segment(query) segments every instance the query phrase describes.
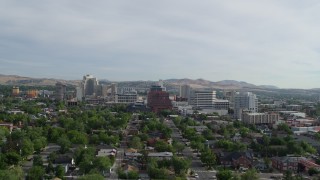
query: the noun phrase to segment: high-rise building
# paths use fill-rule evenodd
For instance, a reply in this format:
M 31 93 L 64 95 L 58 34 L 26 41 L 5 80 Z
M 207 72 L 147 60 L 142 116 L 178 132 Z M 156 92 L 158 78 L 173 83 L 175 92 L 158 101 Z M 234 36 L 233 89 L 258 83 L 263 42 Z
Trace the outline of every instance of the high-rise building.
M 153 86 L 149 89 L 151 90 L 148 92 L 147 104 L 149 108 L 150 107 L 153 112 L 161 112 L 159 111 L 164 110 L 168 109 L 171 110 L 172 108 L 172 104 L 170 99 L 169 98 L 169 93 L 165 91 L 163 86 Z
M 76 90 L 76 97 L 78 101 L 82 101 L 84 96 L 83 89 L 82 87 L 77 87 Z
M 185 84 L 186 85 L 181 85 L 180 88 L 180 97 L 182 98 L 189 99 L 190 97 L 190 86 Z
M 82 85 L 84 92 L 84 96 L 96 96 L 98 91 L 99 91 L 98 88 L 99 83 L 97 79 L 98 78 L 96 78 L 91 75 L 85 75 L 83 78 Z
M 242 115 L 243 110 L 244 111 L 253 113 L 258 112 L 258 99 L 255 94 L 254 94 L 251 92 L 236 92 L 234 98 L 234 118 L 239 119 L 241 119 Z
M 60 100 L 65 100 L 66 94 L 66 84 L 60 83 L 62 82 L 57 82 L 56 85 L 56 89 L 55 94 L 56 100 L 62 101 Z

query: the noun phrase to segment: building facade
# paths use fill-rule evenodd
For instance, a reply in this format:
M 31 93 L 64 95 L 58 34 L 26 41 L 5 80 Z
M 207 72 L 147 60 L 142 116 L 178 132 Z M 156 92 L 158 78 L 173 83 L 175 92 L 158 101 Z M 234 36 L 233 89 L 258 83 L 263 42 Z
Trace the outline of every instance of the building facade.
M 279 119 L 279 114 L 275 113 L 242 113 L 242 121 L 246 124 L 272 124 L 278 121 Z
M 204 90 L 200 91 L 193 91 L 191 92 L 189 101 L 188 101 L 190 105 L 198 108 L 205 109 L 213 109 L 214 107 L 214 102 L 216 99 L 216 91 L 208 90 Z
M 243 118 L 242 117 L 242 112 L 245 111 L 254 113 L 258 112 L 258 99 L 255 94 L 254 94 L 250 92 L 237 92 L 234 97 L 234 118 L 239 119 Z
M 65 100 L 66 94 L 66 85 L 60 82 L 57 82 L 55 86 L 56 86 L 55 96 L 56 100 L 63 101 L 61 100 Z
M 99 82 L 98 82 L 97 78 L 96 78 L 91 75 L 85 75 L 83 78 L 82 85 L 84 96 L 96 96 L 97 94 Z
M 182 98 L 189 99 L 190 94 L 190 90 L 191 90 L 189 85 L 181 85 L 180 88 L 180 97 Z
M 118 103 L 124 103 L 128 104 L 130 103 L 134 103 L 138 101 L 138 96 L 137 92 L 131 91 L 132 92 L 128 92 L 121 94 L 116 94 L 115 98 L 115 102 Z
M 164 110 L 168 109 L 171 110 L 172 108 L 172 104 L 170 99 L 169 98 L 169 93 L 163 90 L 165 89 L 161 86 L 152 86 L 149 92 L 148 93 L 147 102 L 147 106 L 150 107 L 153 112 L 161 112 L 159 111 Z

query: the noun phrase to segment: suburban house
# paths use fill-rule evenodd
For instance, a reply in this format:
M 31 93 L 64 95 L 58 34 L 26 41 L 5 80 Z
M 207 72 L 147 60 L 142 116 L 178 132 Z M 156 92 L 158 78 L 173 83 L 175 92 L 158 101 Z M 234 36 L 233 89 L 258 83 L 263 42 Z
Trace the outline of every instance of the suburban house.
M 116 156 L 117 150 L 107 145 L 99 145 L 101 146 L 97 146 L 97 150 L 96 154 L 97 152 L 96 156 L 99 157 L 105 157 Z
M 71 167 L 74 167 L 75 163 L 74 158 L 73 160 L 72 155 L 59 155 L 61 156 L 57 156 L 54 160 L 53 163 L 53 167 L 58 167 L 56 166 L 61 165 L 64 169 L 66 174 L 66 172 L 68 172 Z
M 252 167 L 253 159 L 253 154 L 250 152 L 222 152 L 219 157 L 221 165 L 227 166 L 230 167 L 239 168 L 241 167 L 248 168 Z
M 294 172 L 300 172 L 307 171 L 311 168 L 316 168 L 314 169 L 320 170 L 320 165 L 319 165 L 304 157 L 298 156 L 286 156 L 282 157 L 273 157 L 272 160 L 272 164 L 273 168 L 283 171 L 290 170 Z

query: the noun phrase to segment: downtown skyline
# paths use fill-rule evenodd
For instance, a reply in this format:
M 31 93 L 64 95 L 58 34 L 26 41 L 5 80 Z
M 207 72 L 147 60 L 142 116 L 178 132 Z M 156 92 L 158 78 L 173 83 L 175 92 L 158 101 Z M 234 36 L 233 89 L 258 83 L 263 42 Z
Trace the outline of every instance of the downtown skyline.
M 180 79 L 185 78 L 196 79 L 201 78 L 212 81 L 231 80 L 243 81 L 258 85 L 274 85 L 281 88 L 317 88 L 320 75 L 319 33 L 320 25 L 316 19 L 320 14 L 318 10 L 320 5 L 318 1 L 234 1 L 204 1 L 200 3 L 195 1 L 164 1 L 158 2 L 143 0 L 133 2 L 123 1 L 98 1 L 91 3 L 84 1 L 36 1 L 32 0 L 27 2 L 5 0 L 0 2 L 0 74 L 10 74 L 37 78 L 52 78 L 73 80 L 80 79 L 85 74 L 92 74 L 99 79 L 107 79 L 113 81 L 155 80 L 176 78 Z

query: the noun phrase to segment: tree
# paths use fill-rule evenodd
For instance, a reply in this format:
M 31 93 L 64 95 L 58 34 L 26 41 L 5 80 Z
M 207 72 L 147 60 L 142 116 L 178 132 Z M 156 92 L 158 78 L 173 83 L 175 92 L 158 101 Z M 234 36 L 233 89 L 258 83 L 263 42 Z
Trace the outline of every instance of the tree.
M 7 164 L 11 165 L 15 165 L 19 164 L 19 163 L 21 159 L 20 155 L 15 152 L 9 152 L 5 154 L 6 156 L 5 160 Z
M 283 180 L 293 180 L 293 178 L 292 171 L 288 170 L 284 173 L 284 175 Z
M 241 137 L 244 137 L 242 138 L 246 137 L 247 137 L 247 136 L 250 131 L 250 129 L 245 127 L 241 127 L 240 129 L 240 133 Z
M 34 166 L 29 170 L 27 178 L 29 180 L 42 180 L 43 177 L 45 173 L 45 169 L 42 167 L 38 166 Z
M 0 179 L 4 179 L 11 180 L 11 179 L 18 180 L 23 180 L 24 178 L 24 173 L 22 168 L 18 166 L 16 166 L 11 169 L 5 170 L 0 170 Z
M 191 163 L 190 160 L 184 159 L 185 158 L 180 158 L 176 156 L 173 156 L 172 161 L 173 166 L 175 171 L 175 174 L 178 174 L 185 173 L 189 167 Z
M 62 165 L 58 165 L 55 169 L 55 176 L 61 179 L 64 179 L 65 174 L 65 170 Z
M 216 157 L 214 153 L 213 154 L 211 150 L 206 148 L 201 154 L 201 157 L 200 158 L 203 163 L 205 163 L 210 169 L 216 162 Z
M 319 171 L 318 170 L 314 168 L 310 168 L 308 171 L 308 173 L 311 177 L 312 176 L 315 174 L 319 174 Z
M 23 139 L 22 143 L 21 152 L 23 156 L 27 156 L 33 154 L 34 150 L 33 144 L 30 139 L 24 138 L 26 139 Z
M 138 149 L 142 149 L 143 147 L 143 145 L 140 138 L 136 136 L 134 136 L 129 144 L 130 147 L 133 148 Z
M 259 178 L 259 177 L 255 169 L 251 169 L 247 170 L 244 174 L 241 175 L 241 180 L 258 180 Z
M 38 166 L 42 167 L 43 165 L 43 161 L 41 156 L 39 155 L 35 155 L 33 158 L 33 166 Z
M 155 144 L 155 150 L 159 152 L 163 152 L 167 151 L 172 152 L 172 146 L 167 144 L 166 142 L 162 140 L 158 140 Z
M 45 137 L 41 137 L 39 138 L 34 140 L 33 142 L 34 146 L 34 150 L 39 153 L 43 147 L 44 148 L 47 144 L 46 139 Z
M 289 134 L 293 134 L 292 130 L 290 128 L 287 124 L 283 123 L 282 123 L 278 125 L 277 128 L 279 131 L 283 131 Z
M 134 179 L 132 180 L 136 179 L 139 179 L 139 173 L 136 171 L 129 171 L 127 174 L 127 179 L 131 179 L 129 180 Z
M 67 134 L 70 140 L 73 144 L 84 144 L 82 145 L 88 144 L 88 139 L 85 133 L 74 130 L 72 130 L 67 133 Z
M 173 147 L 177 153 L 181 153 L 185 148 L 185 145 L 183 143 L 179 142 L 174 141 L 176 142 L 173 143 Z
M 69 149 L 71 147 L 71 143 L 67 137 L 65 136 L 60 137 L 57 141 L 57 144 L 61 146 L 60 151 L 62 153 L 66 153 Z
M 104 171 L 109 168 L 111 167 L 111 163 L 109 158 L 105 157 L 96 157 L 94 161 L 93 162 L 94 168 L 98 169 L 100 172 Z
M 232 171 L 228 170 L 220 170 L 222 171 L 218 171 L 216 175 L 217 179 L 220 180 L 231 180 L 232 178 Z

